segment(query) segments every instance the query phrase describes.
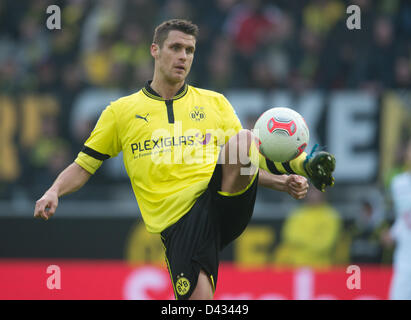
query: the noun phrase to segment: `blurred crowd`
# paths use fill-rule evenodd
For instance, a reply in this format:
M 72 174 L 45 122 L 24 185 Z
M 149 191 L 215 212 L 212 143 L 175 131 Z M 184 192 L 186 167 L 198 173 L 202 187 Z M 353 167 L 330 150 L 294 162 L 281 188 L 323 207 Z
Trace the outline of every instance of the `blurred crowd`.
M 89 86 L 108 87 L 119 87 L 133 91 L 138 90 L 146 80 L 151 77 L 153 64 L 149 52 L 154 27 L 168 18 L 186 18 L 198 24 L 200 28 L 196 58 L 189 81 L 196 86 L 221 90 L 233 87 L 262 88 L 272 89 L 281 88 L 305 89 L 310 88 L 355 88 L 410 87 L 411 80 L 411 2 L 404 0 L 304 0 L 300 1 L 236 0 L 191 1 L 185 0 L 71 0 L 63 1 L 47 0 L 19 1 L 5 0 L 0 2 L 0 92 L 42 91 L 59 90 L 68 97 Z M 357 4 L 361 9 L 361 30 L 348 30 L 346 24 L 347 15 L 346 10 L 349 4 Z M 46 26 L 47 15 L 46 8 L 54 3 L 61 8 L 61 30 L 48 30 Z
M 138 91 L 153 74 L 153 62 L 149 50 L 155 26 L 169 18 L 184 18 L 199 24 L 200 30 L 195 59 L 189 79 L 189 84 L 223 92 L 231 88 L 254 88 L 271 90 L 288 88 L 297 92 L 309 89 L 362 89 L 378 91 L 385 88 L 411 88 L 411 2 L 406 0 L 301 0 L 297 1 L 279 0 L 219 0 L 199 1 L 177 0 L 2 0 L 0 4 L 0 86 L 1 98 L 2 154 L 0 165 L 0 198 L 11 190 L 4 182 L 13 182 L 19 179 L 27 186 L 39 181 L 48 184 L 76 155 L 83 141 L 75 136 L 68 120 L 73 112 L 73 102 L 82 92 L 96 88 L 106 90 L 120 89 L 127 93 Z M 346 25 L 347 16 L 346 9 L 351 3 L 361 7 L 361 30 L 349 30 Z M 45 23 L 50 16 L 45 9 L 50 5 L 57 5 L 61 10 L 61 29 L 49 30 Z M 16 166 L 18 157 L 22 167 Z M 15 143 L 19 146 L 15 149 L 10 143 Z

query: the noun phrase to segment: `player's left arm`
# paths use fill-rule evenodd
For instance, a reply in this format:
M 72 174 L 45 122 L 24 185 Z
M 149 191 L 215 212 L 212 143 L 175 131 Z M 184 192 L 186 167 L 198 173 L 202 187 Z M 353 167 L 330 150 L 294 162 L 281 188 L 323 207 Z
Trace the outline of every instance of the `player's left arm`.
M 279 191 L 285 192 L 289 194 L 296 199 L 303 199 L 306 195 L 309 187 L 308 182 L 306 178 L 302 176 L 293 174 L 289 175 L 284 174 L 282 175 L 275 175 L 268 172 L 260 168 L 259 171 L 259 185 L 272 189 Z

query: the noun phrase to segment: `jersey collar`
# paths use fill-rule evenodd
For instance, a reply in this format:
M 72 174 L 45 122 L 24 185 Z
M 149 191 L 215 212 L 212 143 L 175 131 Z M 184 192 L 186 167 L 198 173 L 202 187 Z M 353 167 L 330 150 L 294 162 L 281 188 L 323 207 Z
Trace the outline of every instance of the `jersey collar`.
M 155 90 L 154 91 L 150 85 L 152 81 L 152 80 L 146 82 L 145 86 L 142 90 L 144 94 L 150 98 L 157 100 L 164 101 L 167 99 L 162 98 Z M 179 90 L 176 94 L 171 100 L 176 100 L 181 98 L 187 93 L 188 89 L 188 86 L 185 82 L 184 84 Z

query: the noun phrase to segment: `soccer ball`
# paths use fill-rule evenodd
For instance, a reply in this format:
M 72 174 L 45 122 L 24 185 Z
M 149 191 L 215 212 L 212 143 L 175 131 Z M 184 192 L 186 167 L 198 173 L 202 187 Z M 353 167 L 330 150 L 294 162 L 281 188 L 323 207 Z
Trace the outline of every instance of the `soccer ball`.
M 260 139 L 260 153 L 270 160 L 276 162 L 286 162 L 296 158 L 304 151 L 308 144 L 309 140 L 309 130 L 305 121 L 301 115 L 290 108 L 278 107 L 265 111 L 256 122 L 254 128 L 254 134 Z

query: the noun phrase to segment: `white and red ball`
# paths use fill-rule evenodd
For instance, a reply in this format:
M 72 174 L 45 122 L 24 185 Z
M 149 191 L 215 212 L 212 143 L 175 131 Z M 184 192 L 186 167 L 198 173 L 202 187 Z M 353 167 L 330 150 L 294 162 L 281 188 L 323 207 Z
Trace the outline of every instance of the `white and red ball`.
M 258 136 L 260 141 L 260 152 L 267 158 L 272 161 L 281 162 L 291 161 L 297 157 L 304 151 L 308 144 L 309 140 L 309 129 L 303 117 L 297 112 L 289 108 L 278 107 L 276 108 L 272 108 L 264 112 L 256 122 L 254 128 L 254 134 Z

